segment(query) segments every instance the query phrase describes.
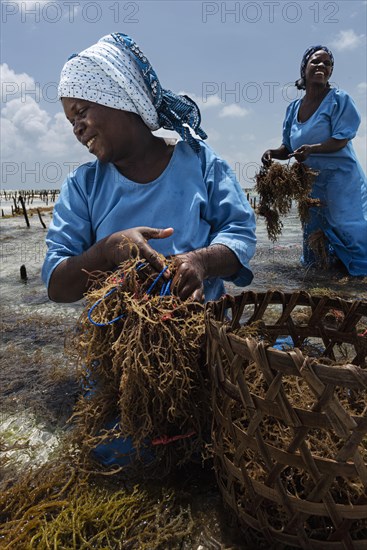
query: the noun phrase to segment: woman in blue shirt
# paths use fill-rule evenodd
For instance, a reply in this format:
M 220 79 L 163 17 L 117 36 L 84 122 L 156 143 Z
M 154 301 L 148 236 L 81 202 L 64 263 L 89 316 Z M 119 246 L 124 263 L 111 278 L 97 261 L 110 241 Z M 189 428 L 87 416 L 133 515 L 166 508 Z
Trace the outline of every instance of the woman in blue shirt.
M 308 239 L 317 231 L 321 230 L 328 242 L 328 250 L 330 261 L 336 255 L 343 263 L 352 276 L 367 276 L 367 182 L 352 145 L 351 141 L 355 136 L 360 123 L 360 116 L 353 101 L 346 92 L 331 87 L 329 81 L 334 65 L 333 55 L 327 47 L 318 45 L 307 49 L 301 62 L 301 77 L 296 83 L 297 88 L 307 90 L 303 98 L 295 100 L 288 106 L 283 126 L 283 141 L 279 148 L 265 151 L 261 160 L 266 166 L 274 159 L 284 160 L 293 157 L 300 162 L 304 162 L 318 173 L 313 186 L 311 196 L 320 199 L 322 206 L 310 208 L 310 217 L 304 228 L 303 264 L 308 265 L 315 264 L 316 260 Z
M 60 303 L 79 300 L 88 289 L 88 273 L 95 271 L 111 272 L 130 255 L 131 243 L 138 247 L 139 255 L 160 272 L 163 266 L 160 254 L 166 257 L 175 257 L 176 269 L 173 285 L 181 299 L 218 299 L 223 292 L 223 278 L 242 286 L 249 284 L 253 276 L 248 264 L 255 251 L 255 227 L 254 214 L 232 170 L 201 140 L 207 137 L 200 127 L 200 111 L 188 96 L 179 96 L 163 89 L 147 58 L 131 38 L 119 32 L 104 37 L 96 44 L 69 59 L 61 73 L 59 93 L 66 116 L 71 123 L 76 137 L 98 159 L 76 169 L 63 184 L 47 237 L 48 250 L 43 268 L 43 276 L 51 299 Z M 161 127 L 177 131 L 182 140 L 173 146 L 151 132 Z
M 69 59 L 62 70 L 58 93 L 66 115 L 72 126 L 76 137 L 97 159 L 81 166 L 68 176 L 62 187 L 47 237 L 48 250 L 42 272 L 51 299 L 60 303 L 79 300 L 88 289 L 88 274 L 94 272 L 111 272 L 131 255 L 131 246 L 137 247 L 141 258 L 150 263 L 153 269 L 160 272 L 163 268 L 162 257 L 175 257 L 175 274 L 172 286 L 181 299 L 202 300 L 218 299 L 224 291 L 223 278 L 242 286 L 249 284 L 253 276 L 248 264 L 255 251 L 255 223 L 254 214 L 232 170 L 201 140 L 207 137 L 200 127 L 200 111 L 188 96 L 179 96 L 163 89 L 149 61 L 130 37 L 118 32 L 104 37 L 96 44 Z M 131 439 L 118 437 L 94 449 L 94 456 L 106 465 L 128 463 L 135 454 Z M 172 145 L 151 132 L 161 127 L 177 131 L 182 140 Z M 120 420 L 115 418 L 105 429 L 113 428 Z

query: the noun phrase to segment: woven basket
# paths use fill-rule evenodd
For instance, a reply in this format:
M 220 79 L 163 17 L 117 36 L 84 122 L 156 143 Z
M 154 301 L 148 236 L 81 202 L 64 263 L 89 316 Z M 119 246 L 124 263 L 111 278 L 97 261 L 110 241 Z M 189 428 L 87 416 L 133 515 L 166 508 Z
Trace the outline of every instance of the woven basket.
M 266 293 L 245 292 L 235 297 L 227 295 L 217 302 L 209 303 L 206 308 L 208 359 L 213 387 L 212 396 L 214 418 L 212 434 L 216 476 L 225 504 L 235 513 L 246 536 L 255 537 L 256 543 L 245 548 L 271 547 L 317 549 L 367 549 L 367 339 L 366 334 L 367 302 L 357 301 L 352 302 L 325 296 L 312 296 L 305 292 L 285 293 L 270 291 Z M 272 347 L 280 342 L 284 349 Z

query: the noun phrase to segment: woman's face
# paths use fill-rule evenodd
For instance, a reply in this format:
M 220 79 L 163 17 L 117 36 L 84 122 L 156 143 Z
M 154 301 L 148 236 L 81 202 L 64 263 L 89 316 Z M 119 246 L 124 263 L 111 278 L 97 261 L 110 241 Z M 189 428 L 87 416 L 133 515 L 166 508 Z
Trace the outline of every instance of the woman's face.
M 332 73 L 332 63 L 329 54 L 323 50 L 318 50 L 311 56 L 307 64 L 305 72 L 305 76 L 306 84 L 326 85 Z
M 74 133 L 78 140 L 88 148 L 89 152 L 93 154 L 102 162 L 109 162 L 116 163 L 121 160 L 128 157 L 133 153 L 135 141 L 138 137 L 142 122 L 139 116 L 133 113 L 115 109 L 108 107 L 86 100 L 74 98 L 62 98 L 62 103 L 66 117 L 72 123 Z

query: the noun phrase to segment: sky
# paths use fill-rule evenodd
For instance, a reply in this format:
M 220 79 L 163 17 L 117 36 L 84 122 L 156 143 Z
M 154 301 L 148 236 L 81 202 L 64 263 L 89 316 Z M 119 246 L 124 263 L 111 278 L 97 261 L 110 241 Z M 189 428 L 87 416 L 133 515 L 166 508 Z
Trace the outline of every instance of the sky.
M 1 0 L 1 124 L 0 128 L 1 158 L 1 188 L 6 189 L 58 189 L 66 176 L 75 166 L 95 159 L 75 138 L 57 97 L 57 85 L 61 69 L 70 54 L 78 52 L 93 44 L 102 36 L 117 31 L 131 35 L 149 59 L 157 73 L 162 86 L 175 92 L 188 94 L 199 104 L 202 116 L 202 126 L 208 135 L 208 144 L 232 166 L 243 188 L 253 187 L 255 173 L 259 171 L 262 153 L 281 144 L 282 124 L 286 108 L 290 102 L 302 94 L 294 87 L 303 53 L 310 45 L 324 44 L 332 50 L 335 60 L 331 84 L 345 90 L 352 96 L 362 117 L 362 122 L 353 144 L 363 168 L 366 172 L 366 123 L 367 105 L 366 20 L 367 0 L 331 1 L 215 1 L 165 0 L 127 1 L 105 0 L 93 1 Z

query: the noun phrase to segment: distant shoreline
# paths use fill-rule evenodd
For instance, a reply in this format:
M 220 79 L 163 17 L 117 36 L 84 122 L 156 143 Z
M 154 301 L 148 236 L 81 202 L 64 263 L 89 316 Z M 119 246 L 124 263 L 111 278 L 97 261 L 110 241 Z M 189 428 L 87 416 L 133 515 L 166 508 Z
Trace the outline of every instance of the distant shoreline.
M 24 215 L 23 208 L 23 203 L 28 215 L 31 216 L 38 211 L 43 212 L 52 211 L 54 204 L 59 196 L 60 190 L 53 190 L 41 190 L 37 191 L 33 190 L 9 190 L 11 191 L 3 190 L 0 191 L 0 217 L 3 219 L 15 217 Z

